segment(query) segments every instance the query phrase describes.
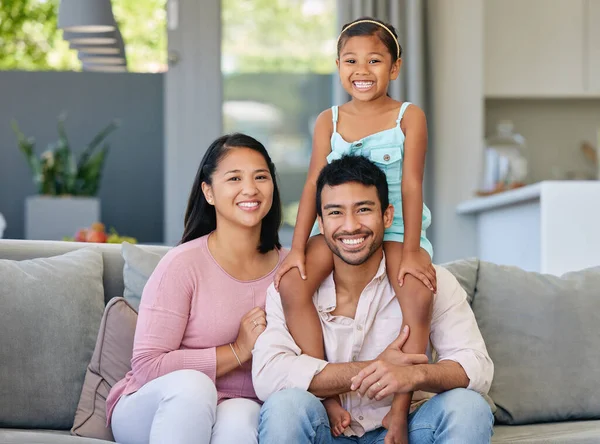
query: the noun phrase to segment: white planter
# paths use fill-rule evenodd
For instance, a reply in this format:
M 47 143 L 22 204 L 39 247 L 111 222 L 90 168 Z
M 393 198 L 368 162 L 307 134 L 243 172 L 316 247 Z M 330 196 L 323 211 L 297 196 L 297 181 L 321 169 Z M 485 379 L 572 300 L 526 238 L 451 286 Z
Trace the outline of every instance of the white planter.
M 33 240 L 61 240 L 65 237 L 73 237 L 80 228 L 88 228 L 92 223 L 100 221 L 100 202 L 98 198 L 88 197 L 64 197 L 42 196 L 31 196 L 26 198 L 25 213 L 25 238 Z

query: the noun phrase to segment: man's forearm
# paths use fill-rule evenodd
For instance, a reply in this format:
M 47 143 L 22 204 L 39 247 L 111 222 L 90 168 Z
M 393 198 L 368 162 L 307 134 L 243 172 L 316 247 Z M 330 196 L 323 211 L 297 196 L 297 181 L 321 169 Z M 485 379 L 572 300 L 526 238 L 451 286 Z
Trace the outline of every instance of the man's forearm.
M 414 367 L 419 374 L 414 390 L 420 390 L 435 393 L 439 393 L 458 388 L 467 388 L 470 381 L 466 373 L 461 365 L 454 361 L 446 360 L 433 364 L 429 364 L 419 365 Z
M 308 391 L 318 397 L 328 397 L 345 393 L 350 391 L 351 378 L 355 376 L 363 369 L 371 363 L 371 361 L 364 361 L 362 362 L 338 363 L 330 363 L 326 365 L 324 369 L 313 378 L 309 386 Z

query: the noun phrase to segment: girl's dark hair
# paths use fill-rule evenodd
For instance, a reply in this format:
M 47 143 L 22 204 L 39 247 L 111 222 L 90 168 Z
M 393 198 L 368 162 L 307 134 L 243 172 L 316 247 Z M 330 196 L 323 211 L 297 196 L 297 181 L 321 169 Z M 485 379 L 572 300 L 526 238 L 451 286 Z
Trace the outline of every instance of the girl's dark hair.
M 388 50 L 392 58 L 392 63 L 396 62 L 402 54 L 402 48 L 399 43 L 397 47 L 398 34 L 396 30 L 393 26 L 382 21 L 371 17 L 363 17 L 344 25 L 337 43 L 337 51 L 338 59 L 341 50 L 349 38 L 357 36 L 370 36 L 375 35 L 382 41 Z M 386 27 L 396 37 L 395 41 L 392 35 L 381 26 Z M 362 23 L 356 23 L 365 20 L 377 22 L 378 24 L 366 22 Z
M 184 220 L 184 232 L 180 244 L 193 240 L 208 234 L 216 229 L 216 209 L 206 201 L 202 188 L 202 182 L 212 185 L 212 176 L 222 158 L 233 148 L 248 148 L 260 153 L 264 158 L 268 166 L 273 182 L 273 197 L 271 209 L 262 221 L 259 250 L 262 254 L 281 247 L 278 232 L 282 219 L 282 212 L 280 196 L 276 178 L 275 166 L 264 146 L 257 140 L 247 135 L 238 133 L 221 136 L 212 143 L 203 157 L 197 172 L 190 194 Z

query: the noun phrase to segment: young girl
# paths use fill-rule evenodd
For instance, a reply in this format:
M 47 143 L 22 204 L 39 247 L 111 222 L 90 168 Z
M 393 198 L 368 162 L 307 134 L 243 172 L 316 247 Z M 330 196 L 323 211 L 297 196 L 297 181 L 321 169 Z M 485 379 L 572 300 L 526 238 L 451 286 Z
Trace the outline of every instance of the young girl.
M 388 180 L 390 202 L 395 209 L 393 226 L 385 231 L 384 246 L 388 276 L 396 292 L 403 313 L 403 323 L 410 326 L 410 336 L 403 350 L 409 353 L 424 353 L 428 342 L 432 300 L 436 285 L 435 271 L 432 265 L 432 246 L 424 233 L 431 221 L 430 210 L 423 204 L 422 188 L 427 140 L 426 120 L 423 111 L 413 104 L 393 100 L 387 93 L 389 83 L 398 77 L 401 64 L 401 49 L 393 26 L 371 18 L 361 18 L 344 26 L 337 42 L 337 64 L 342 85 L 351 97 L 350 101 L 339 107 L 335 106 L 321 113 L 315 124 L 312 155 L 306 184 L 301 198 L 291 251 L 277 273 L 275 283 L 281 294 L 287 325 L 298 346 L 308 355 L 324 358 L 321 324 L 311 298 L 319 286 L 333 268 L 332 253 L 313 225 L 316 218 L 316 181 L 320 171 L 325 164 L 344 155 L 364 155 L 385 171 Z M 388 434 L 403 443 L 407 436 L 406 424 L 411 394 L 395 397 L 391 411 L 384 421 Z M 339 405 L 339 400 L 329 399 L 325 403 L 334 436 L 339 436 L 350 423 L 350 415 Z M 301 273 L 286 273 L 296 266 Z

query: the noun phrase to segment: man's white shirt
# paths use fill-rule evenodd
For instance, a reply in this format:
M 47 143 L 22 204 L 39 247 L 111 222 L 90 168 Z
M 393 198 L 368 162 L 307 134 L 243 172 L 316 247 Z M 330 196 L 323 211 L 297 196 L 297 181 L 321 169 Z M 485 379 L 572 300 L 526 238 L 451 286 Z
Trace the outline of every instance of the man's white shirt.
M 330 314 L 336 309 L 336 295 L 333 273 L 327 278 L 313 297 L 322 325 L 327 362 L 302 354 L 289 332 L 286 325 L 279 293 L 270 285 L 266 299 L 267 328 L 259 337 L 254 347 L 252 372 L 255 391 L 261 400 L 280 390 L 291 388 L 307 390 L 312 380 L 329 362 L 337 363 L 374 360 L 399 334 L 402 323 L 402 313 L 393 289 L 386 275 L 384 257 L 375 276 L 361 294 L 354 319 Z M 461 364 L 469 379 L 469 389 L 485 394 L 489 391 L 494 369 L 472 311 L 467 301 L 466 293 L 452 274 L 443 267 L 436 266 L 438 292 L 434 296 L 430 340 L 427 354 L 431 361 L 433 347 L 435 361 L 450 360 Z M 361 436 L 365 433 L 380 427 L 384 417 L 389 411 L 393 397 L 391 396 L 379 401 L 357 396 L 355 391 L 340 395 L 342 406 L 351 413 L 352 421 L 345 434 Z M 413 407 L 434 395 L 416 391 L 413 395 Z

